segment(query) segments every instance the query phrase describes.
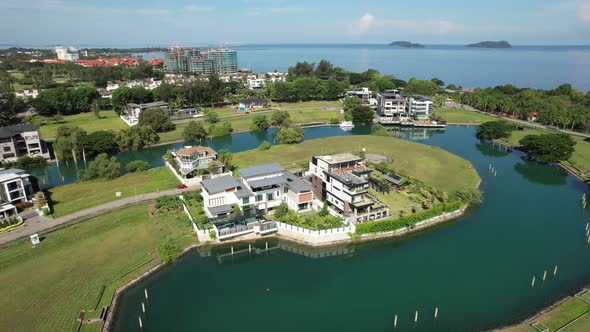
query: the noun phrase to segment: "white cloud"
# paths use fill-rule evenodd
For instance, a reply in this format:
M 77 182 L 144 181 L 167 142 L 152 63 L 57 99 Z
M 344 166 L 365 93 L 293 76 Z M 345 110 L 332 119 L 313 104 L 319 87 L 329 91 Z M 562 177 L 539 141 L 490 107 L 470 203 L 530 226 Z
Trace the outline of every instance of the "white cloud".
M 190 5 L 189 5 L 183 8 L 188 11 L 195 12 L 211 11 L 215 8 L 211 6 L 209 6 Z
M 354 24 L 350 27 L 350 30 L 351 34 L 356 35 L 362 35 L 366 33 L 371 29 L 375 22 L 375 18 L 372 14 L 368 13 L 365 13 L 359 20 L 359 21 Z

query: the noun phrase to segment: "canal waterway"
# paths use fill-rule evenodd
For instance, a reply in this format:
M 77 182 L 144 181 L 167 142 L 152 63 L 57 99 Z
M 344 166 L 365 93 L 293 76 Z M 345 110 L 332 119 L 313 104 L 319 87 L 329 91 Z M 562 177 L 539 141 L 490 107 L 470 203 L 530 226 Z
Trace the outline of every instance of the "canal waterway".
M 469 331 L 490 329 L 522 320 L 544 307 L 590 282 L 590 248 L 585 242 L 585 227 L 590 215 L 581 208 L 581 195 L 589 190 L 585 184 L 558 167 L 542 165 L 526 160 L 521 152 L 507 152 L 475 139 L 475 127 L 450 126 L 443 131 L 419 130 L 395 131 L 396 136 L 443 148 L 471 161 L 482 178 L 483 203 L 469 209 L 466 215 L 454 221 L 402 238 L 314 251 L 276 240 L 269 241 L 269 251 L 258 251 L 231 256 L 229 247 L 200 249 L 189 254 L 176 263 L 143 280 L 122 295 L 115 322 L 116 331 L 139 331 L 138 317 L 142 318 L 144 331 L 384 331 L 393 331 L 394 316 L 398 315 L 398 330 L 403 331 Z M 261 139 L 252 134 L 240 134 L 226 140 L 214 140 L 210 143 L 217 149 L 225 147 L 234 152 L 257 146 Z M 329 136 L 366 133 L 366 129 L 348 132 L 335 128 L 308 128 L 305 139 Z M 152 163 L 169 147 L 154 148 Z M 253 247 L 264 250 L 266 244 L 258 241 Z M 495 176 L 487 170 L 491 163 L 497 171 Z M 144 288 L 149 291 L 149 303 L 144 299 Z M 556 264 L 559 268 L 556 277 L 551 276 Z M 118 157 L 133 159 L 138 157 L 124 154 Z M 530 287 L 533 274 L 536 278 L 535 287 Z M 146 312 L 142 313 L 141 302 L 146 302 Z M 433 317 L 436 306 L 439 310 L 437 320 Z M 543 283 L 542 276 L 546 269 L 548 277 Z M 418 323 L 414 324 L 415 311 L 418 311 Z

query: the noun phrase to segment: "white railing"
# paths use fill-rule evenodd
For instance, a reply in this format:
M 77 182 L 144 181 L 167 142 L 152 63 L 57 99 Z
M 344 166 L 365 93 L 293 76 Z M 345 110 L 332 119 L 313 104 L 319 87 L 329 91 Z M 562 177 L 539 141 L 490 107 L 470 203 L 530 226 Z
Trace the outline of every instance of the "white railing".
M 196 224 L 192 215 L 188 209 L 185 203 L 184 199 L 182 195 L 180 195 L 179 198 L 181 202 L 183 209 L 185 213 L 188 217 L 191 222 L 193 229 L 197 235 L 198 236 L 209 236 L 210 232 L 213 229 L 207 229 L 201 230 Z
M 295 232 L 300 233 L 304 235 L 315 236 L 315 237 L 342 234 L 354 233 L 356 229 L 355 224 L 350 224 L 346 226 L 338 228 L 334 228 L 321 230 L 312 230 L 305 228 L 280 222 L 276 222 L 277 226 L 278 226 L 279 230 L 282 229 Z
M 419 228 L 428 224 L 435 223 L 446 220 L 450 218 L 454 218 L 462 213 L 462 208 L 454 211 L 444 213 L 438 216 L 433 217 L 429 219 L 421 221 L 416 223 L 414 228 Z M 405 227 L 394 230 L 385 232 L 381 232 L 365 234 L 361 234 L 361 238 L 362 237 L 385 236 L 390 235 L 403 233 L 408 231 L 411 229 L 408 227 Z

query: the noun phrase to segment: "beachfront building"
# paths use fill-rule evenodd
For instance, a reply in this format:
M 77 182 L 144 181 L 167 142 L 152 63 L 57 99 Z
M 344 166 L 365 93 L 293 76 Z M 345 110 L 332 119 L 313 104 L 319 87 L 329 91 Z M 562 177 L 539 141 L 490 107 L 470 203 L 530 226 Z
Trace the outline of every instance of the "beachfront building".
M 70 47 L 71 48 L 61 47 L 56 47 L 55 50 L 58 60 L 67 61 L 74 61 L 79 60 L 79 52 L 76 48 Z
M 399 92 L 400 91 L 394 89 L 381 93 L 377 94 L 377 111 L 378 121 L 383 124 L 389 124 L 400 123 L 406 120 L 408 116 L 406 108 L 407 102 L 406 97 Z
M 1 170 L 0 173 L 0 218 L 4 218 L 12 215 L 16 215 L 17 211 L 15 205 L 13 204 L 32 201 L 34 190 L 31 177 L 24 170 L 12 168 L 11 169 Z
M 419 95 L 408 97 L 407 102 L 407 113 L 412 117 L 417 120 L 426 120 L 430 119 L 432 103 L 427 96 Z
M 200 146 L 195 146 L 173 151 L 172 154 L 179 168 L 180 172 L 183 177 L 192 177 L 194 172 L 198 170 L 204 170 L 208 169 L 212 161 L 217 160 L 217 152 L 208 147 Z
M 214 73 L 221 74 L 230 74 L 238 72 L 237 52 L 226 48 L 206 49 L 185 48 L 174 45 L 164 55 L 164 68 L 170 72 L 189 72 L 202 75 L 206 75 Z
M 14 161 L 20 157 L 25 156 L 35 157 L 36 156 L 41 156 L 46 159 L 50 158 L 49 151 L 39 135 L 39 127 L 35 125 L 24 124 L 22 125 L 15 125 L 0 127 L 0 161 Z
M 241 111 L 252 111 L 250 110 L 265 108 L 270 106 L 270 101 L 269 99 L 261 98 L 255 98 L 251 99 L 244 99 L 239 102 L 238 109 Z
M 368 105 L 371 103 L 372 93 L 367 87 L 360 87 L 362 88 L 357 88 L 346 92 L 346 97 L 357 97 L 361 99 L 362 103 Z
M 143 104 L 129 103 L 126 106 L 126 112 L 120 116 L 129 126 L 137 125 L 140 114 L 145 111 L 150 109 L 154 109 L 158 108 L 163 110 L 165 112 L 169 111 L 167 102 L 162 101 L 156 101 L 158 102 L 146 103 Z
M 356 223 L 370 221 L 384 218 L 389 215 L 388 207 L 384 205 L 368 194 L 369 184 L 369 176 L 372 170 L 362 163 L 362 158 L 350 153 L 342 153 L 342 154 L 319 156 L 314 156 L 310 162 L 309 166 L 309 170 L 311 181 L 314 186 L 314 194 L 319 197 L 338 213 L 348 218 L 352 218 Z

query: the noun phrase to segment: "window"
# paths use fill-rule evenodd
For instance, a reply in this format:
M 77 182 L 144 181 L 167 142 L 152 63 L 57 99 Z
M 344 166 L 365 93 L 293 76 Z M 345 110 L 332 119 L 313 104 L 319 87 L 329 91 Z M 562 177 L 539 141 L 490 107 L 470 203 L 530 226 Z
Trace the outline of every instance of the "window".
M 9 146 L 5 146 L 4 148 L 3 146 L 3 151 L 6 152 L 10 152 L 11 151 L 11 147 Z
M 267 201 L 272 201 L 274 198 L 274 194 L 272 193 L 268 193 L 267 196 Z
M 244 205 L 249 204 L 249 197 L 246 197 L 242 199 L 243 206 Z
M 263 197 L 261 194 L 258 194 L 256 197 L 256 202 L 258 202 L 262 201 Z

